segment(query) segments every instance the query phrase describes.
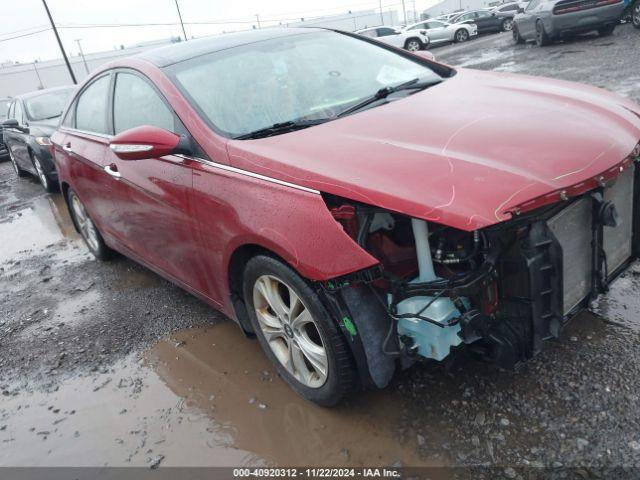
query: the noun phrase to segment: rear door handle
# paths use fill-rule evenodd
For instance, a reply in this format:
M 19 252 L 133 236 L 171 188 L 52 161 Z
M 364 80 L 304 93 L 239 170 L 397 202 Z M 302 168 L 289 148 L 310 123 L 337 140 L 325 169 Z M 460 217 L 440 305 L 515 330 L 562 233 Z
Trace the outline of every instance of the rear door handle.
M 104 167 L 104 171 L 111 176 L 115 178 L 119 178 L 122 176 L 121 175 L 118 171 L 117 167 L 115 164 L 111 164 Z

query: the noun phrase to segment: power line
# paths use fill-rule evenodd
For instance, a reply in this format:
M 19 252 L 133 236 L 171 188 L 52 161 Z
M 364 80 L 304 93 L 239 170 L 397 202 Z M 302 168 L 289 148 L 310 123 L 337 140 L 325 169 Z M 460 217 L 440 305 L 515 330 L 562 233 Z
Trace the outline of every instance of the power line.
M 51 27 L 49 27 L 44 29 L 33 32 L 6 38 L 4 38 L 0 39 L 0 42 L 3 42 L 16 39 L 25 37 L 38 34 L 52 30 L 51 29 Z

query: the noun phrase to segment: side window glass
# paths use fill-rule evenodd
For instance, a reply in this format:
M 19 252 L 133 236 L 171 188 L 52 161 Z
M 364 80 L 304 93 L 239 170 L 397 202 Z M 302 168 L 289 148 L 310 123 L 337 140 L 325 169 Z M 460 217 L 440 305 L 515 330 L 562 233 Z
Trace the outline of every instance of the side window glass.
M 9 119 L 13 119 L 14 117 L 14 108 L 15 102 L 16 101 L 12 102 L 9 108 L 8 117 Z
M 534 0 L 530 2 L 526 9 L 526 11 L 531 11 L 538 7 L 539 2 L 538 0 Z
M 23 123 L 23 116 L 22 107 L 19 101 L 15 101 L 14 113 L 14 117 L 18 122 L 21 126 Z
M 150 85 L 144 80 L 136 75 L 128 73 L 117 73 L 113 107 L 114 130 L 116 134 L 134 127 L 145 125 L 155 126 L 170 131 L 175 131 L 174 114 Z
M 376 30 L 370 30 L 362 32 L 359 34 L 367 37 L 374 38 L 376 38 L 377 37 Z
M 98 133 L 109 133 L 106 119 L 108 95 L 110 80 L 110 75 L 105 75 L 92 83 L 82 92 L 77 101 L 75 111 L 76 129 L 84 131 Z

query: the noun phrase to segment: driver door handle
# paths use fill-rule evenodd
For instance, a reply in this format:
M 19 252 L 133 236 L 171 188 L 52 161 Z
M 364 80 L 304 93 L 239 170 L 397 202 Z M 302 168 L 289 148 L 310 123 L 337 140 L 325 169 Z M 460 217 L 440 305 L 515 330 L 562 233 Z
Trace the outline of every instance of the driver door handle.
M 64 151 L 71 154 L 75 153 L 73 149 L 72 150 L 71 145 L 72 144 L 68 143 L 62 146 L 62 147 Z
M 105 172 L 111 176 L 115 178 L 121 178 L 121 174 L 119 173 L 116 165 L 115 164 L 111 164 L 104 167 Z

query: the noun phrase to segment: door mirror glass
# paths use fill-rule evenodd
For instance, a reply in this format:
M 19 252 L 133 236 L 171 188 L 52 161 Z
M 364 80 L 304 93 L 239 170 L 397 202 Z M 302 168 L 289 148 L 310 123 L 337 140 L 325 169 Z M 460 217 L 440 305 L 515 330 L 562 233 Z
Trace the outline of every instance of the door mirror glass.
M 110 143 L 110 149 L 120 158 L 124 160 L 140 160 L 160 157 L 173 154 L 190 154 L 189 142 L 187 138 L 157 127 L 145 125 L 126 130 L 115 136 Z

